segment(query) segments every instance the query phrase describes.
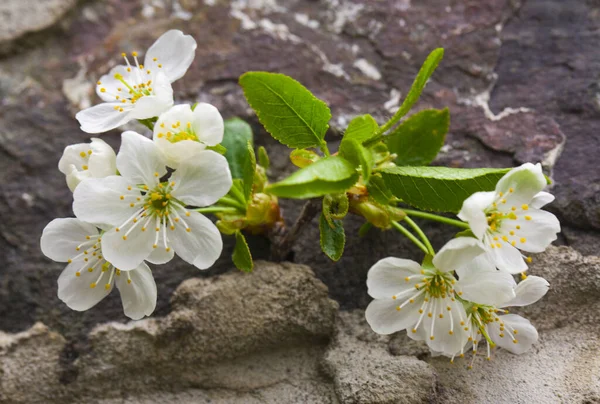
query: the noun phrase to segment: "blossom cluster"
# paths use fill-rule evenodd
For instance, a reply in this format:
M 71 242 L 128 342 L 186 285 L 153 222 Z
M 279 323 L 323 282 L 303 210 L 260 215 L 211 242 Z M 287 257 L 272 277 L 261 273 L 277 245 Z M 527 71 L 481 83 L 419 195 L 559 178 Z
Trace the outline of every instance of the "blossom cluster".
M 137 51 L 132 53 L 133 63 L 123 54 L 125 64 L 117 66 L 97 82 L 97 94 L 105 102 L 79 112 L 76 116 L 84 133 L 100 133 L 114 129 L 132 120 L 154 122 L 152 139 L 133 131 L 122 132 L 120 149 L 117 154 L 104 140 L 92 138 L 90 143 L 70 145 L 65 150 L 58 167 L 66 177 L 67 184 L 73 192 L 75 218 L 58 218 L 49 223 L 42 233 L 41 248 L 44 254 L 55 261 L 68 263 L 58 280 L 58 297 L 72 309 L 82 311 L 91 308 L 109 294 L 115 285 L 120 293 L 125 314 L 132 319 L 139 319 L 152 313 L 156 307 L 157 289 L 151 270 L 146 263 L 161 264 L 169 262 L 175 255 L 200 269 L 210 268 L 222 252 L 222 237 L 216 226 L 196 209 L 214 204 L 229 191 L 233 183 L 226 158 L 210 149 L 222 142 L 225 124 L 218 110 L 210 104 L 174 105 L 171 83 L 183 76 L 194 59 L 196 43 L 192 37 L 176 30 L 171 30 L 162 35 L 147 51 L 143 64 L 139 63 Z
M 540 209 L 555 198 L 543 190 L 547 184 L 540 165 L 527 163 L 509 171 L 497 184 L 494 192 L 477 192 L 465 200 L 457 217 L 469 224 L 469 230 L 448 242 L 433 256 L 427 256 L 422 264 L 410 260 L 391 257 L 380 260 L 368 271 L 368 292 L 374 299 L 366 310 L 367 321 L 375 332 L 386 335 L 406 329 L 409 338 L 425 341 L 433 354 L 448 356 L 453 361 L 456 356 L 463 357 L 466 351 L 472 350 L 473 356 L 469 367 L 473 364 L 479 343 L 485 342 L 487 359 L 491 359 L 491 348 L 498 346 L 518 355 L 526 351 L 539 339 L 536 329 L 527 319 L 515 314 L 510 314 L 507 308 L 530 305 L 543 297 L 549 289 L 549 282 L 538 276 L 527 276 L 525 272 L 531 259 L 523 253 L 541 253 L 555 240 L 560 229 L 559 221 L 553 214 Z M 518 284 L 514 278 L 519 273 L 522 279 Z

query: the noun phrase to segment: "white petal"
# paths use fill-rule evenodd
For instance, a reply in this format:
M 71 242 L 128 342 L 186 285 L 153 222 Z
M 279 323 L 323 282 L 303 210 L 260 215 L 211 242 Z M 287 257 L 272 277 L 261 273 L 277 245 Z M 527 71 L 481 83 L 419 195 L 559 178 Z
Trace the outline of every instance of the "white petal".
M 104 102 L 119 102 L 116 97 L 119 96 L 119 99 L 126 98 L 131 98 L 127 88 L 122 82 L 115 78 L 115 74 L 119 74 L 123 76 L 123 80 L 131 85 L 134 84 L 139 84 L 139 80 L 135 75 L 135 73 L 127 71 L 128 66 L 122 65 L 118 65 L 113 67 L 108 74 L 102 76 L 99 80 L 99 84 L 96 85 L 96 93 Z
M 501 229 L 502 233 L 510 237 L 509 230 L 514 232 L 513 238 L 517 247 L 524 251 L 535 253 L 543 252 L 553 241 L 557 239 L 557 233 L 561 230 L 559 222 L 555 215 L 549 212 L 537 209 L 529 209 L 518 214 L 516 220 L 507 221 L 503 223 Z M 516 229 L 518 225 L 521 229 Z
M 116 155 L 112 147 L 102 140 L 97 138 L 92 138 L 89 146 L 92 152 L 89 156 L 89 169 L 86 171 L 89 171 L 91 176 L 97 178 L 101 178 L 116 174 Z
M 142 97 L 136 101 L 132 110 L 131 111 L 131 117 L 134 119 L 146 119 L 156 117 L 165 111 L 167 111 L 173 105 L 172 90 L 169 83 L 168 88 L 165 86 L 159 88 L 165 90 L 159 95 L 150 95 Z M 156 84 L 157 88 L 160 84 Z
M 54 261 L 65 262 L 78 254 L 76 247 L 87 241 L 86 236 L 97 237 L 98 233 L 97 228 L 93 225 L 74 218 L 59 218 L 52 221 L 45 227 L 42 234 L 40 243 L 43 254 Z
M 462 304 L 454 304 L 448 299 L 435 299 L 430 299 L 436 306 L 435 312 L 431 307 L 428 311 L 432 313 L 432 318 L 425 314 L 419 333 L 424 334 L 427 345 L 433 350 L 450 357 L 459 353 L 466 344 L 468 337 L 460 323 L 461 319 L 467 319 L 466 313 Z M 449 306 L 452 310 L 446 310 Z M 431 339 L 432 334 L 434 338 Z
M 367 308 L 365 313 L 366 319 L 375 333 L 386 335 L 406 329 L 410 329 L 417 321 L 419 317 L 419 307 L 416 303 L 407 305 L 399 311 L 397 309 L 399 303 L 391 299 L 376 299 L 371 302 Z
M 549 288 L 549 283 L 543 278 L 536 276 L 529 276 L 524 280 L 520 282 L 515 289 L 515 298 L 499 307 L 522 306 L 526 306 L 534 303 L 541 299 L 547 292 Z
M 77 311 L 84 311 L 94 306 L 111 292 L 113 283 L 109 283 L 110 271 L 102 272 L 102 265 L 105 261 L 101 260 L 99 264 L 94 268 L 93 272 L 89 272 L 90 265 L 83 262 L 83 259 L 78 259 L 67 266 L 58 278 L 58 297 L 62 301 L 70 308 Z M 92 283 L 96 284 L 94 288 L 89 287 Z M 81 276 L 75 276 L 78 271 Z M 109 284 L 108 290 L 104 285 Z M 91 262 L 92 266 L 96 263 Z
M 217 108 L 210 104 L 206 103 L 200 103 L 194 108 L 193 115 L 192 127 L 196 134 L 200 142 L 213 146 L 219 144 L 223 140 L 224 130 L 224 122 L 222 117 Z
M 466 276 L 460 278 L 455 287 L 462 299 L 480 304 L 495 306 L 499 306 L 511 300 L 515 297 L 514 287 L 515 283 L 511 274 L 495 270 L 496 271 L 487 271 L 471 272 Z
M 145 184 L 151 186 L 158 183 L 159 179 L 166 174 L 167 170 L 162 156 L 156 145 L 149 139 L 133 131 L 127 131 L 122 134 L 122 140 L 121 147 L 117 156 L 117 168 L 122 175 L 135 184 Z
M 152 314 L 156 306 L 157 296 L 157 287 L 149 267 L 144 262 L 135 269 L 127 272 L 121 272 L 120 276 L 115 276 L 117 288 L 119 289 L 125 315 L 134 320 L 138 320 L 144 317 Z
M 462 267 L 456 268 L 456 272 L 461 279 L 464 277 L 470 276 L 471 273 L 478 273 L 484 271 L 496 271 L 496 267 L 488 253 L 487 252 L 480 255 L 475 258 Z
M 79 122 L 83 131 L 89 133 L 102 133 L 117 128 L 134 118 L 130 115 L 131 107 L 127 107 L 122 113 L 119 109 L 115 109 L 115 107 L 120 107 L 125 108 L 121 103 L 102 103 L 81 111 L 76 114 L 76 118 Z
M 117 268 L 126 271 L 132 270 L 139 266 L 152 253 L 156 232 L 153 224 L 144 231 L 142 231 L 142 224 L 139 224 L 123 239 L 129 227 L 121 228 L 117 232 L 115 227 L 102 235 L 102 247 L 104 258 L 111 263 Z
M 513 274 L 521 273 L 528 268 L 519 250 L 507 243 L 503 243 L 501 248 L 488 249 L 488 256 L 494 263 L 498 269 Z
M 184 35 L 180 30 L 170 30 L 165 33 L 150 47 L 145 56 L 144 65 L 151 70 L 158 69 L 158 64 L 162 65 L 160 71 L 164 72 L 172 83 L 183 76 L 194 59 L 196 47 L 196 41 L 189 35 Z
M 496 192 L 504 198 L 507 202 L 499 205 L 499 209 L 508 210 L 513 206 L 519 206 L 530 203 L 536 194 L 537 194 L 547 185 L 540 163 L 534 165 L 530 163 L 526 163 L 518 167 L 513 169 L 500 179 L 496 186 Z
M 84 171 L 80 171 L 73 165 L 71 165 L 70 171 L 66 176 L 66 181 L 69 188 L 73 193 L 76 188 L 82 181 L 91 177 L 89 170 Z
M 507 315 L 499 316 L 501 322 L 505 324 L 504 337 L 500 338 L 499 335 L 500 334 L 498 321 L 490 324 L 490 335 L 493 341 L 499 346 L 509 351 L 514 354 L 521 354 L 530 349 L 533 344 L 537 342 L 538 338 L 538 333 L 534 326 L 526 319 L 520 316 L 513 314 L 509 314 Z M 513 330 L 517 330 L 517 334 L 513 334 Z M 514 340 L 510 335 L 512 333 Z
M 478 239 L 482 239 L 485 232 L 488 227 L 487 218 L 485 212 L 486 209 L 491 206 L 494 201 L 496 196 L 494 192 L 476 192 L 466 199 L 463 204 L 458 216 L 462 220 L 468 222 L 472 232 Z
M 228 193 L 232 185 L 232 180 L 229 166 L 225 157 L 213 151 L 207 150 L 201 152 L 192 159 L 187 160 L 181 163 L 179 167 L 172 176 L 170 180 L 176 182 L 171 195 L 189 205 L 200 207 L 211 205 Z
M 486 248 L 477 239 L 470 237 L 459 237 L 451 240 L 443 246 L 433 259 L 433 263 L 435 267 L 444 272 L 453 271 L 466 265 L 476 257 L 484 253 Z
M 194 265 L 200 269 L 206 269 L 213 265 L 221 253 L 223 245 L 221 236 L 216 226 L 207 218 L 198 212 L 190 211 L 190 216 L 183 216 L 181 222 L 175 225 L 175 230 L 169 232 L 169 238 L 176 253 L 184 260 L 189 263 Z M 187 224 L 190 231 L 187 231 L 183 222 Z
M 543 191 L 541 191 L 535 195 L 530 204 L 532 208 L 540 209 L 544 206 L 554 201 L 555 197 L 551 194 L 547 192 Z
M 81 182 L 75 190 L 74 194 L 73 211 L 78 218 L 86 222 L 100 224 L 100 223 L 118 226 L 127 220 L 138 208 L 131 208 L 129 203 L 141 194 L 137 190 L 134 182 L 120 176 L 110 176 L 103 178 L 91 178 Z M 133 187 L 131 191 L 127 190 L 129 186 Z M 123 201 L 120 196 L 124 196 Z
M 90 149 L 90 144 L 86 143 L 79 144 L 75 144 L 67 146 L 64 150 L 61 158 L 58 164 L 59 171 L 66 175 L 68 175 L 71 171 L 73 166 L 78 170 L 83 170 L 83 165 L 86 165 L 88 161 L 88 152 Z M 81 156 L 83 152 L 84 157 Z
M 371 267 L 368 273 L 367 280 L 368 292 L 370 296 L 376 299 L 392 298 L 392 296 L 399 295 L 404 291 L 409 289 L 415 291 L 414 286 L 423 276 L 413 277 L 407 283 L 405 278 L 415 275 L 420 275 L 421 267 L 417 262 L 411 260 L 389 257 L 380 260 Z M 406 294 L 405 298 L 410 297 Z
M 164 138 L 160 138 L 155 141 L 166 160 L 167 166 L 177 169 L 182 161 L 190 159 L 196 159 L 206 148 L 205 144 L 192 140 L 183 140 L 173 143 Z
M 157 248 L 153 248 L 151 253 L 146 260 L 151 263 L 159 265 L 164 264 L 170 261 L 174 256 L 174 251 L 171 247 L 167 249 L 164 245 L 165 245 L 163 238 L 162 231 L 157 244 Z

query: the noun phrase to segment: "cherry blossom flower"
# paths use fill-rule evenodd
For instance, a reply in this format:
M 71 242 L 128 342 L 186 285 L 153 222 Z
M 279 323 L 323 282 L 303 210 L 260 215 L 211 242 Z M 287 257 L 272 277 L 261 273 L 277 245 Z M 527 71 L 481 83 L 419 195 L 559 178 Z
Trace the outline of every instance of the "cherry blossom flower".
M 87 178 L 100 178 L 116 174 L 116 155 L 112 147 L 102 140 L 97 138 L 92 138 L 90 143 L 85 143 L 70 145 L 66 147 L 60 160 L 58 165 L 59 169 L 66 177 L 67 185 L 72 192 L 81 181 Z
M 464 347 L 469 329 L 467 316 L 461 300 L 479 299 L 488 302 L 505 301 L 514 297 L 511 275 L 505 273 L 485 271 L 485 277 L 477 276 L 466 277 L 458 281 L 452 272 L 470 263 L 476 257 L 486 252 L 484 247 L 476 238 L 460 237 L 448 242 L 433 258 L 430 265 L 421 265 L 414 261 L 390 257 L 380 260 L 369 270 L 367 282 L 368 292 L 375 300 L 370 303 L 366 311 L 366 319 L 374 331 L 381 334 L 388 334 L 406 329 L 410 338 L 424 340 L 432 350 L 450 356 L 454 355 Z
M 519 250 L 534 253 L 542 252 L 555 240 L 560 229 L 560 223 L 554 215 L 540 208 L 554 199 L 552 195 L 541 190 L 547 185 L 540 164 L 527 163 L 510 171 L 496 184 L 496 190 L 492 192 L 477 192 L 465 200 L 458 215 L 461 220 L 468 222 L 473 234 L 484 243 L 488 251 L 487 256 L 495 264 L 498 269 L 512 273 L 520 273 L 528 268 L 523 256 Z
M 193 110 L 189 105 L 177 105 L 161 115 L 155 125 L 153 138 L 159 148 L 165 156 L 169 167 L 176 168 L 180 162 L 193 156 L 207 147 L 219 144 L 223 140 L 224 128 L 224 121 L 216 107 L 206 103 L 198 103 Z
M 538 333 L 534 326 L 526 319 L 521 316 L 508 313 L 507 307 L 525 306 L 535 303 L 545 295 L 549 287 L 548 281 L 537 276 L 528 276 L 518 284 L 514 283 L 515 298 L 508 299 L 495 305 L 488 305 L 469 302 L 467 310 L 468 320 L 471 326 L 467 343 L 472 345 L 473 357 L 470 366 L 471 368 L 475 357 L 479 342 L 486 339 L 487 353 L 486 359 L 491 360 L 491 347 L 498 346 L 514 354 L 521 354 L 527 351 L 538 339 Z M 460 355 L 464 357 L 464 350 L 461 349 Z
M 93 307 L 111 292 L 115 284 L 120 293 L 125 315 L 135 320 L 151 315 L 155 308 L 157 297 L 157 288 L 150 269 L 145 263 L 141 263 L 130 271 L 125 271 L 118 269 L 104 258 L 101 236 L 96 226 L 81 221 L 75 218 L 62 218 L 54 220 L 47 225 L 43 232 L 41 239 L 41 249 L 46 256 L 55 261 L 69 263 L 58 278 L 58 297 L 70 308 L 77 311 L 84 311 Z
M 122 54 L 126 64 L 116 66 L 106 75 L 102 76 L 97 83 L 96 90 L 98 96 L 105 102 L 79 112 L 76 117 L 80 124 L 83 131 L 90 133 L 101 133 L 118 127 L 134 119 L 146 119 L 156 117 L 173 106 L 173 91 L 170 84 L 183 76 L 194 59 L 197 43 L 190 35 L 184 35 L 180 30 L 170 30 L 163 34 L 148 50 L 145 56 L 144 64 L 139 63 L 137 52 L 132 52 L 133 63 L 130 62 L 125 53 Z
M 155 142 L 135 132 L 129 131 L 122 134 L 121 148 L 117 156 L 117 167 L 121 175 L 97 179 L 89 179 L 81 183 L 75 191 L 73 209 L 77 218 L 92 223 L 105 223 L 112 226 L 102 237 L 104 254 L 111 263 L 124 270 L 132 269 L 151 256 L 154 263 L 164 263 L 169 261 L 175 252 L 187 262 L 201 269 L 209 268 L 220 255 L 222 248 L 222 237 L 215 225 L 207 218 L 187 206 L 204 207 L 214 203 L 228 192 L 233 182 L 226 159 L 218 153 L 207 150 L 181 163 L 176 171 L 167 176 L 166 164 Z

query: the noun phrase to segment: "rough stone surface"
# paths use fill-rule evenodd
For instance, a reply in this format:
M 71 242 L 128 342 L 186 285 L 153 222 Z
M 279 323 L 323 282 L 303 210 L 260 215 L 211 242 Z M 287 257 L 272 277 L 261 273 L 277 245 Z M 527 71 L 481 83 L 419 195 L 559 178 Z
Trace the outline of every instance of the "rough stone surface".
M 359 310 L 355 313 L 343 313 L 338 320 L 338 331 L 323 360 L 323 368 L 333 379 L 335 391 L 341 402 L 346 403 L 371 403 L 375 404 L 394 403 L 429 403 L 435 398 L 435 385 L 436 377 L 432 367 L 412 356 L 393 356 L 386 348 L 386 344 L 379 341 L 386 338 L 366 336 L 374 334 L 366 324 L 363 311 Z
M 98 326 L 88 335 L 86 347 L 73 362 L 64 356 L 69 348 L 64 338 L 40 324 L 21 334 L 0 334 L 0 403 L 131 402 L 211 402 L 334 403 L 336 399 L 331 384 L 319 373 L 319 360 L 334 329 L 337 304 L 327 297 L 327 289 L 307 267 L 291 264 L 271 264 L 258 261 L 253 276 L 237 272 L 207 279 L 190 279 L 179 287 L 173 297 L 173 310 L 168 316 L 124 324 L 110 323 Z
M 26 34 L 41 31 L 57 23 L 65 14 L 69 9 L 75 5 L 76 0 L 46 0 L 42 1 L 30 0 L 3 0 L 0 6 L 0 15 L 2 23 L 0 26 L 0 51 L 6 52 L 11 42 L 17 40 Z

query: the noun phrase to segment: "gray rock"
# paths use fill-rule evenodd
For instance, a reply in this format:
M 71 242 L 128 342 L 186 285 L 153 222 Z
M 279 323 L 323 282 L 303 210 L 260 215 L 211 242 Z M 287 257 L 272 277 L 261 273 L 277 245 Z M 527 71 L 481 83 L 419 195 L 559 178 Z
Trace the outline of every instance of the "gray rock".
M 334 403 L 336 399 L 331 384 L 319 374 L 319 360 L 334 329 L 337 304 L 327 297 L 327 289 L 307 267 L 293 264 L 274 264 L 257 261 L 253 275 L 236 272 L 209 279 L 189 279 L 178 288 L 173 298 L 173 310 L 167 317 L 144 320 L 127 324 L 111 323 L 98 326 L 87 337 L 87 347 L 73 364 L 63 358 L 67 348 L 65 339 L 40 324 L 21 334 L 0 334 L 0 403 L 17 403 L 116 402 L 215 402 Z
M 429 403 L 435 398 L 435 383 L 436 377 L 432 367 L 412 356 L 393 356 L 387 351 L 385 343 L 381 343 L 386 337 L 364 337 L 373 333 L 366 325 L 362 311 L 356 311 L 352 313 L 343 313 L 338 320 L 338 331 L 323 360 L 323 368 L 333 379 L 336 393 L 342 403 L 370 403 L 374 404 L 395 403 Z
M 66 12 L 75 5 L 76 0 L 47 0 L 43 1 L 29 0 L 3 0 L 0 4 L 0 15 L 2 18 L 2 23 L 0 26 L 0 50 L 7 47 L 11 41 L 17 39 L 26 34 L 43 30 L 57 23 Z

